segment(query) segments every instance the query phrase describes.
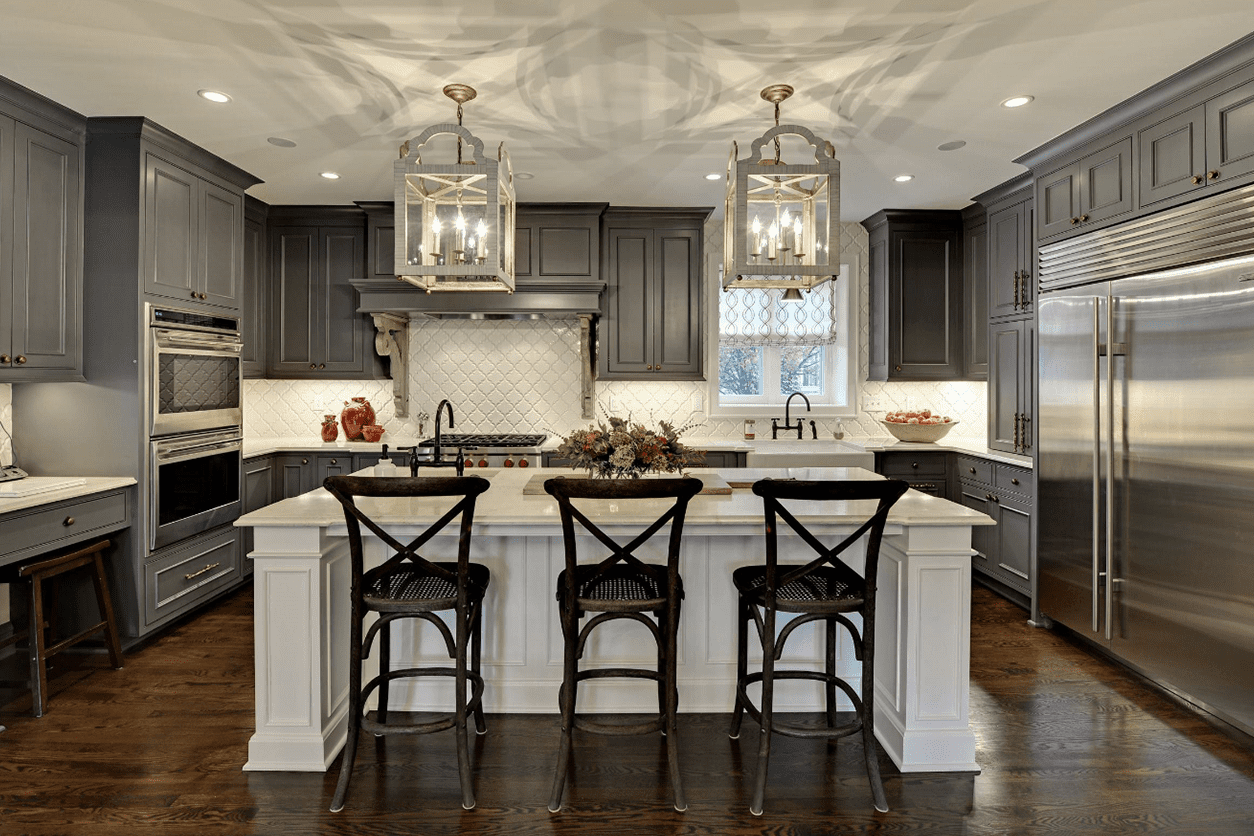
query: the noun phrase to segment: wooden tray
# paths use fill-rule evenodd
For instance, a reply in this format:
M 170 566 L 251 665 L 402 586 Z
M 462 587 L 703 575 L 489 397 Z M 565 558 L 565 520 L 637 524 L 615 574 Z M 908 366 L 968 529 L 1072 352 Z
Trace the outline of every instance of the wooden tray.
M 700 494 L 705 495 L 728 495 L 732 494 L 732 489 L 723 478 L 713 473 L 703 472 L 695 475 L 702 480 L 704 486 Z M 553 478 L 552 474 L 543 474 L 537 473 L 531 477 L 524 487 L 523 492 L 524 496 L 547 495 L 542 484 L 549 478 Z M 572 472 L 571 476 L 578 476 Z

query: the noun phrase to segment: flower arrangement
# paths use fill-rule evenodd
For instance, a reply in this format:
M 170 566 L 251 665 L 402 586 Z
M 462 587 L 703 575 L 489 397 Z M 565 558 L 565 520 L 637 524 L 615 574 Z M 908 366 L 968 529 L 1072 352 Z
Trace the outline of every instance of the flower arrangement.
M 704 452 L 688 448 L 679 441 L 679 435 L 693 425 L 676 428 L 668 421 L 660 421 L 657 430 L 614 416 L 608 416 L 609 426 L 604 423 L 573 431 L 564 437 L 556 452 L 557 457 L 568 459 L 572 469 L 586 469 L 593 478 L 639 478 L 647 473 L 682 472 L 684 467 L 704 463 Z

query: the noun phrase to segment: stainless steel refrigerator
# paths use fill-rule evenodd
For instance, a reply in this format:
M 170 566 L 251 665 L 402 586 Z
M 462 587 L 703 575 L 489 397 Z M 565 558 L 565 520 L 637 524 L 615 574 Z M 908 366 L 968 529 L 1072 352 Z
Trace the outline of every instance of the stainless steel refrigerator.
M 1041 249 L 1042 292 L 1038 309 L 1038 610 L 1041 617 L 1067 626 L 1172 691 L 1254 735 L 1254 253 L 1254 191 L 1245 189 L 1143 222 Z M 1107 274 L 1123 277 L 1091 283 Z

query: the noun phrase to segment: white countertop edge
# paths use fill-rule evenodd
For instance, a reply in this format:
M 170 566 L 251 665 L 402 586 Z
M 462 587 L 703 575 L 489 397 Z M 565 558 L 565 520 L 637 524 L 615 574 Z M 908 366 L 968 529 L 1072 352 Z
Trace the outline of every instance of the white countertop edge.
M 21 497 L 0 498 L 0 515 L 61 502 L 136 484 L 136 479 L 131 477 L 92 477 L 65 477 L 86 479 L 83 484 Z

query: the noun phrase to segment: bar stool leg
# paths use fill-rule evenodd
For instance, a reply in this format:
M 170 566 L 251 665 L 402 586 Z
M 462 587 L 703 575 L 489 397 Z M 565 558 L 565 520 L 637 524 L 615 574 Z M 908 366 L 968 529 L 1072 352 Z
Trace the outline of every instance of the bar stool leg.
M 476 805 L 472 784 L 467 735 L 467 647 L 469 641 L 469 614 L 460 606 L 456 614 L 457 622 L 455 672 L 455 729 L 459 774 L 463 798 L 462 807 L 467 810 L 472 810 Z
M 688 807 L 683 789 L 679 763 L 677 725 L 677 709 L 678 699 L 676 662 L 677 656 L 677 637 L 680 607 L 676 594 L 672 593 L 670 605 L 665 617 L 665 659 L 661 660 L 666 698 L 664 727 L 667 731 L 668 768 L 671 774 L 674 798 L 674 809 L 679 812 L 684 812 Z
M 867 645 L 863 648 L 862 683 L 862 738 L 868 778 L 872 789 L 874 807 L 879 812 L 888 812 L 889 808 L 886 799 L 879 768 L 874 730 L 874 687 L 873 654 L 871 646 Z M 874 617 L 873 612 L 869 617 Z
M 838 635 L 835 618 L 824 619 L 826 627 L 826 650 L 825 671 L 828 678 L 825 684 L 826 720 L 829 728 L 834 728 L 836 724 L 836 686 L 834 680 L 836 672 L 836 645 Z
M 45 653 L 46 645 L 42 582 L 38 574 L 31 576 L 29 588 L 30 602 L 29 611 L 30 625 L 29 629 L 30 653 L 30 667 L 33 717 L 42 717 L 45 709 L 47 690 L 46 662 Z
M 108 648 L 111 664 L 114 669 L 123 669 L 123 658 L 113 609 L 107 587 L 107 582 L 101 550 L 97 550 L 93 557 L 95 574 L 94 579 L 95 592 L 102 619 L 105 623 L 105 640 Z
M 387 623 L 379 629 L 379 657 L 378 668 L 380 683 L 377 692 L 377 701 L 376 718 L 379 723 L 387 723 L 387 713 L 389 701 L 390 645 L 391 623 Z M 375 736 L 382 736 L 380 732 Z
M 471 640 L 472 644 L 471 651 L 472 669 L 477 678 L 481 681 L 481 655 L 482 633 L 482 604 L 473 604 L 473 621 L 471 631 Z M 486 721 L 482 704 L 482 699 L 474 708 L 474 717 L 477 735 L 482 735 L 486 733 Z
M 732 739 L 739 739 L 744 709 L 742 691 L 747 673 L 747 650 L 749 613 L 747 604 L 743 595 L 738 595 L 737 608 L 737 661 L 736 696 L 729 736 Z
M 359 605 L 354 595 L 352 619 L 350 630 L 350 667 L 349 700 L 347 719 L 347 733 L 345 745 L 341 758 L 340 772 L 330 811 L 339 812 L 343 809 L 352 775 L 360 732 L 362 704 L 361 692 L 362 631 Z
M 564 666 L 563 679 L 559 695 L 561 710 L 561 734 L 554 782 L 548 809 L 552 813 L 558 813 L 561 808 L 569 763 L 572 756 L 573 743 L 572 738 L 576 702 L 578 667 L 577 651 L 578 647 L 578 622 L 573 612 L 569 610 L 563 601 L 562 622 L 564 653 Z
M 769 759 L 773 722 L 773 680 L 775 656 L 775 613 L 773 609 L 767 608 L 765 612 L 762 643 L 763 649 L 763 673 L 761 699 L 761 733 L 759 745 L 758 766 L 750 812 L 757 817 L 762 814 Z

